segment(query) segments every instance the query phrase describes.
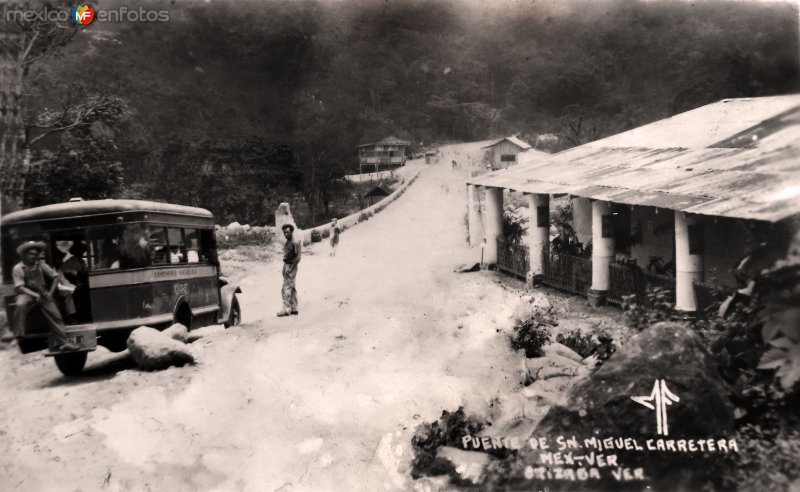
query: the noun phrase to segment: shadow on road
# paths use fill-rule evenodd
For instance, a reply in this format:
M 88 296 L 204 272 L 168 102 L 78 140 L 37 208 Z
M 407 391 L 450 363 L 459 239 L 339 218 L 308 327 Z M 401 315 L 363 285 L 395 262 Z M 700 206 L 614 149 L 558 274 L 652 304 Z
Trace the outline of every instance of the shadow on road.
M 74 386 L 87 383 L 111 379 L 120 371 L 138 368 L 127 350 L 119 353 L 115 353 L 93 363 L 89 363 L 80 375 L 70 377 L 60 376 L 43 383 L 42 387 L 57 387 Z

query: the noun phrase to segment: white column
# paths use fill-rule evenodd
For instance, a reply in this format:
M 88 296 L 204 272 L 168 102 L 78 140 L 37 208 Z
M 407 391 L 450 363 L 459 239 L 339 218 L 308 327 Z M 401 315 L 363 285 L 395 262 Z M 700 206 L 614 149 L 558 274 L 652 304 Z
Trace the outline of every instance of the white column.
M 549 245 L 549 231 L 550 227 L 549 218 L 549 194 L 527 194 L 525 197 L 528 205 L 529 213 L 529 224 L 528 228 L 530 267 L 531 274 L 540 275 L 543 273 L 542 268 L 542 250 Z M 541 206 L 542 209 L 541 216 L 539 211 Z
M 604 201 L 593 201 L 592 206 L 592 284 L 591 289 L 603 297 L 609 286 L 609 266 L 615 255 L 615 246 L 612 209 L 611 203 Z M 603 226 L 605 222 L 605 235 Z
M 484 251 L 484 263 L 489 264 L 496 264 L 497 260 L 497 237 L 502 236 L 503 222 L 503 188 L 486 188 L 486 208 L 484 216 L 485 239 L 486 243 Z
M 473 185 L 467 185 L 468 205 L 468 222 L 469 242 L 470 246 L 474 246 L 479 245 L 483 236 L 483 227 L 481 223 L 480 204 L 477 194 L 477 188 Z
M 575 197 L 572 199 L 573 211 L 573 224 L 578 241 L 584 245 L 585 245 L 592 240 L 592 208 L 591 201 L 587 198 L 579 197 Z
M 704 232 L 702 228 L 702 218 L 698 216 L 675 211 L 676 270 L 676 309 L 689 312 L 696 311 L 697 307 L 695 302 L 693 281 L 703 281 L 704 259 Z

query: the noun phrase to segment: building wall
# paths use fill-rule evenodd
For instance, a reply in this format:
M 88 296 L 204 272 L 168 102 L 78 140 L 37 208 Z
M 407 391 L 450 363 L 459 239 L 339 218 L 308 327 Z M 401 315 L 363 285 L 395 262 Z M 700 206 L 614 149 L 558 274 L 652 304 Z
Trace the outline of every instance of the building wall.
M 492 155 L 492 165 L 494 169 L 501 169 L 506 168 L 517 163 L 517 159 L 516 156 L 522 151 L 518 146 L 507 141 L 504 141 L 490 148 Z M 515 155 L 515 162 L 501 162 L 501 155 Z
M 674 214 L 672 210 L 659 209 L 657 214 L 655 207 L 635 207 L 630 211 L 631 225 L 631 233 L 635 238 L 631 247 L 631 258 L 636 259 L 638 265 L 645 269 L 649 266 L 651 256 L 660 256 L 665 262 L 674 261 Z
M 736 264 L 762 242 L 769 245 L 758 253 L 758 260 L 754 266 L 756 271 L 769 266 L 784 255 L 787 247 L 789 234 L 780 227 L 761 222 L 727 218 L 706 216 L 702 219 L 704 247 L 704 282 L 721 288 L 737 286 L 733 271 Z M 665 262 L 674 260 L 674 210 L 659 209 L 657 215 L 653 207 L 634 207 L 631 213 L 631 233 L 637 236 L 636 244 L 631 245 L 631 258 L 637 259 L 637 265 L 647 269 L 650 256 L 660 256 Z M 638 227 L 640 232 L 636 233 Z
M 406 161 L 405 154 L 405 147 L 397 145 L 382 145 L 374 146 L 362 147 L 358 149 L 359 159 L 359 164 L 366 168 L 371 167 L 374 172 L 377 164 L 378 170 L 383 169 L 395 168 L 404 165 Z M 388 152 L 393 152 L 394 156 L 382 155 Z

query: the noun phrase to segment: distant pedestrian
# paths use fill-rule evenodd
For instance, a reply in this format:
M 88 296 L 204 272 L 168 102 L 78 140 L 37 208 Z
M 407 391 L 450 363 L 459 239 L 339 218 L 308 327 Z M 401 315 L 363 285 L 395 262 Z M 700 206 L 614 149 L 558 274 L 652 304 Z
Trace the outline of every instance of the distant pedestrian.
M 299 314 L 298 309 L 298 303 L 296 285 L 296 278 L 301 255 L 302 243 L 300 239 L 293 236 L 294 226 L 290 224 L 285 224 L 282 228 L 286 241 L 284 248 L 283 267 L 283 280 L 282 293 L 283 309 L 276 315 L 280 317 Z
M 330 239 L 330 243 L 331 247 L 330 256 L 333 257 L 336 255 L 336 252 L 339 242 L 340 229 L 337 224 L 337 219 L 334 218 L 331 224 Z

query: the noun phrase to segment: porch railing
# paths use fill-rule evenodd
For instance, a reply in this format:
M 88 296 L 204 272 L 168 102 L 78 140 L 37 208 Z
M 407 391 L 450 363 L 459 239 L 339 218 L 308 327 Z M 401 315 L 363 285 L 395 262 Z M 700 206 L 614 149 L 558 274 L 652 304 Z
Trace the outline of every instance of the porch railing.
M 647 298 L 646 294 L 648 290 L 658 287 L 665 291 L 667 294 L 667 301 L 674 304 L 676 300 L 676 282 L 675 278 L 667 275 L 651 273 L 647 271 L 641 270 L 643 284 L 640 291 L 644 293 L 644 303 L 647 304 Z
M 524 279 L 530 268 L 529 250 L 527 246 L 514 243 L 507 241 L 502 238 L 497 238 L 497 267 L 501 270 Z
M 547 251 L 543 251 L 542 264 L 542 281 L 548 285 L 584 296 L 586 296 L 591 283 L 592 271 L 591 259 L 571 255 L 551 253 Z
M 675 303 L 676 279 L 670 276 L 652 273 L 633 265 L 611 264 L 609 268 L 609 289 L 607 293 L 608 302 L 619 305 L 623 303 L 623 297 L 633 295 L 638 305 L 649 305 L 647 293 L 655 288 L 661 288 L 666 294 L 666 301 Z M 546 250 L 542 253 L 542 283 L 586 297 L 591 284 L 592 270 L 592 262 L 590 258 L 554 253 Z M 524 279 L 530 268 L 529 250 L 527 246 L 511 243 L 499 237 L 497 241 L 498 253 L 498 269 Z M 694 282 L 694 292 L 698 314 L 704 314 L 709 307 L 718 302 L 722 301 L 730 289 Z
M 611 303 L 621 305 L 625 296 L 636 295 L 636 303 L 644 302 L 644 296 L 640 296 L 641 284 L 640 269 L 634 266 L 615 264 L 609 265 L 609 288 L 607 292 L 607 300 Z
M 647 297 L 648 290 L 658 287 L 664 290 L 667 295 L 667 301 L 675 303 L 675 279 L 669 276 L 651 273 L 633 265 L 610 264 L 609 288 L 607 298 L 609 302 L 620 305 L 622 304 L 624 296 L 634 295 L 637 304 L 647 305 L 649 301 Z
M 697 313 L 702 316 L 713 314 L 714 311 L 708 312 L 710 307 L 722 302 L 729 295 L 736 289 L 724 286 L 712 285 L 702 283 L 694 282 L 694 291 Z

